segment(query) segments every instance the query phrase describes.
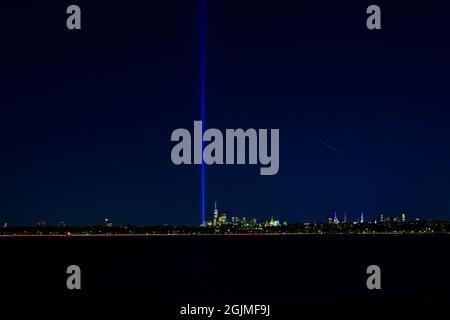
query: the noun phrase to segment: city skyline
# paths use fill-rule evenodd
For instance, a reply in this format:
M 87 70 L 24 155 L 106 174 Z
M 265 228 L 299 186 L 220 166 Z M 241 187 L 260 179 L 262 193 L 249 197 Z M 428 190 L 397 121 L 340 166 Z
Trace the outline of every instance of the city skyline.
M 408 217 L 409 221 L 450 221 L 443 218 L 433 220 L 423 215 L 419 216 L 410 217 L 407 212 L 403 211 L 396 214 L 387 214 L 383 211 L 376 213 L 367 214 L 367 212 L 362 211 L 358 214 L 350 214 L 347 212 L 341 212 L 335 211 L 323 216 L 322 219 L 300 220 L 287 221 L 283 216 L 274 214 L 264 217 L 257 215 L 236 215 L 229 211 L 219 211 L 217 201 L 214 201 L 214 209 L 205 214 L 205 222 L 197 225 L 175 224 L 169 224 L 165 223 L 159 225 L 188 226 L 194 227 L 199 225 L 203 227 L 213 227 L 227 224 L 235 221 L 246 221 L 249 223 L 253 221 L 267 225 L 269 221 L 277 221 L 273 226 L 277 226 L 291 224 L 304 224 L 313 223 L 322 224 L 326 223 L 331 224 L 362 223 L 385 222 L 389 221 L 396 222 L 406 222 Z M 61 218 L 56 220 L 52 223 L 44 219 L 38 219 L 35 226 L 54 226 L 62 224 L 66 226 L 76 226 L 103 225 L 98 221 L 97 223 L 73 225 L 67 219 Z M 103 226 L 123 225 L 139 225 L 129 221 L 117 221 L 105 216 Z M 1 226 L 30 226 L 30 224 L 18 225 L 11 224 L 6 221 L 0 221 Z M 139 226 L 152 226 L 151 224 L 147 224 Z M 221 223 L 218 222 L 223 219 Z

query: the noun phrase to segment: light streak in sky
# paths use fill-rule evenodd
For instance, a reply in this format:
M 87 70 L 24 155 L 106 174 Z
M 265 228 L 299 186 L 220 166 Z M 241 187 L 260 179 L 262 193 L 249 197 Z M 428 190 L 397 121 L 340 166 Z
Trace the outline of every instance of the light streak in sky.
M 340 155 L 341 153 L 340 151 L 328 144 L 320 139 L 317 139 L 318 142 L 330 149 Z

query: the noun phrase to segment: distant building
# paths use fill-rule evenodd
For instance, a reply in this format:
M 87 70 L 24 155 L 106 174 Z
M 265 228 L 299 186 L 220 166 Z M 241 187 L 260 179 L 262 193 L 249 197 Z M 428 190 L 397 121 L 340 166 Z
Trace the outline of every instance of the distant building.
M 382 212 L 380 215 L 380 222 L 384 222 L 384 216 Z
M 407 214 L 403 213 L 401 215 L 401 220 L 402 222 L 406 222 L 406 215 Z
M 217 203 L 215 200 L 215 206 L 213 216 L 213 226 L 216 226 L 218 222 L 218 212 Z
M 109 227 L 107 228 L 113 227 L 113 222 L 111 220 L 107 219 L 105 219 L 104 224 L 105 227 Z
M 280 221 L 276 219 L 275 220 L 273 216 L 272 216 L 270 220 L 266 221 L 266 224 L 265 225 L 269 227 L 275 227 L 280 226 Z
M 39 227 L 46 227 L 47 224 L 46 223 L 44 220 L 41 220 L 37 222 L 36 226 Z
M 227 215 L 228 214 L 225 213 L 221 214 L 218 218 L 218 223 L 219 225 L 223 225 L 227 224 Z
M 67 227 L 68 226 L 66 222 L 62 221 L 61 220 L 58 224 L 58 227 L 63 228 Z
M 8 227 L 8 223 L 6 222 L 4 223 L 3 224 L 3 228 L 7 228 Z
M 339 220 L 337 216 L 337 212 L 335 212 L 334 215 L 333 223 L 335 224 L 339 224 Z
M 360 223 L 364 223 L 364 214 L 362 211 L 360 219 Z

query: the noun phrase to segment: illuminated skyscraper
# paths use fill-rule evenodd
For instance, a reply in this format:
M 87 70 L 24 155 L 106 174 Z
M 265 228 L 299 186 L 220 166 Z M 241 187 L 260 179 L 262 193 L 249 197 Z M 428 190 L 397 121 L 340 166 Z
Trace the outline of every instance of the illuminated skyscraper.
M 337 216 L 337 212 L 335 212 L 334 215 L 333 223 L 335 224 L 339 224 L 339 221 Z
M 218 218 L 218 214 L 217 203 L 215 200 L 215 207 L 213 217 L 213 225 L 216 226 L 217 224 Z
M 37 222 L 37 227 L 46 227 L 46 222 L 43 220 L 41 220 Z
M 380 215 L 380 222 L 384 222 L 384 216 L 382 212 Z
M 63 228 L 67 227 L 68 226 L 66 222 L 62 221 L 61 220 L 58 224 L 58 227 Z
M 224 213 L 223 214 L 222 213 L 218 219 L 218 223 L 219 225 L 223 225 L 227 224 L 227 215 L 228 214 Z
M 360 219 L 360 223 L 364 223 L 364 214 L 362 211 Z
M 407 214 L 403 213 L 401 215 L 401 220 L 402 222 L 406 222 L 406 215 Z

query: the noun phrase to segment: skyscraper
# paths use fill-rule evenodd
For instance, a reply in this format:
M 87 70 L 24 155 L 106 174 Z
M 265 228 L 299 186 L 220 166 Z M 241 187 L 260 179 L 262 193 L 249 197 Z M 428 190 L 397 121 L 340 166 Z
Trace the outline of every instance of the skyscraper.
M 333 220 L 334 224 L 339 224 L 339 221 L 337 216 L 337 212 L 335 212 L 334 215 L 334 219 Z
M 360 223 L 364 223 L 364 214 L 362 211 L 360 219 Z
M 215 200 L 215 207 L 213 215 L 213 225 L 215 226 L 217 225 L 218 215 L 217 203 Z
M 221 225 L 226 225 L 228 222 L 227 218 L 227 214 L 225 213 L 223 213 L 223 215 L 222 213 L 218 219 L 218 224 Z

